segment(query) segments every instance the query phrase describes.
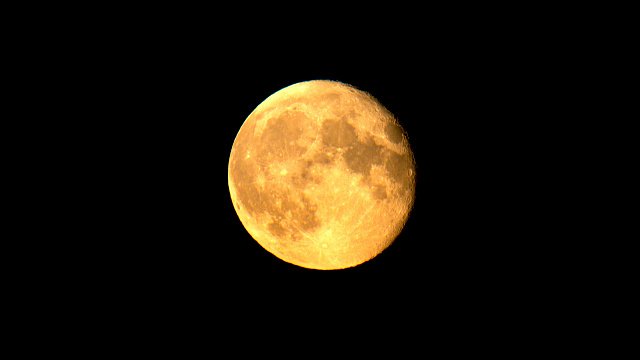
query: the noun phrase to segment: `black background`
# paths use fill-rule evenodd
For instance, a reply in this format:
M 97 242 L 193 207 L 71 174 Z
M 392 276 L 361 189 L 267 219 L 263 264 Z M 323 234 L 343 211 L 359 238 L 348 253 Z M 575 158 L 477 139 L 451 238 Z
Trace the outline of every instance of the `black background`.
M 66 101 L 74 105 L 69 130 L 81 145 L 68 148 L 80 175 L 71 184 L 81 196 L 75 206 L 78 239 L 66 248 L 73 261 L 63 264 L 102 300 L 151 315 L 165 307 L 209 318 L 226 312 L 258 314 L 268 307 L 276 314 L 291 313 L 290 308 L 345 309 L 366 318 L 371 309 L 394 309 L 376 313 L 384 317 L 481 315 L 528 301 L 539 295 L 533 290 L 547 279 L 556 252 L 550 236 L 537 226 L 548 219 L 537 203 L 549 174 L 537 172 L 535 156 L 545 150 L 535 134 L 550 129 L 544 104 L 556 101 L 548 92 L 548 70 L 558 65 L 554 56 L 537 51 L 530 32 L 508 32 L 512 25 L 478 27 L 479 23 L 410 21 L 393 33 L 357 24 L 329 33 L 310 32 L 318 27 L 298 21 L 299 34 L 284 27 L 246 30 L 205 19 L 168 21 L 148 18 L 144 21 L 102 28 L 53 51 L 68 71 L 58 71 L 56 79 L 70 89 Z M 379 256 L 357 267 L 338 271 L 307 270 L 281 261 L 260 247 L 243 227 L 234 210 L 228 191 L 227 166 L 233 141 L 244 120 L 266 97 L 293 83 L 317 79 L 339 80 L 371 93 L 396 116 L 408 134 L 417 164 L 416 202 L 408 222 L 397 240 Z
M 524 157 L 512 146 L 522 139 L 527 128 L 513 120 L 520 95 L 510 82 L 526 80 L 523 69 L 502 66 L 498 59 L 482 60 L 471 50 L 451 54 L 441 49 L 431 52 L 371 52 L 325 49 L 322 55 L 299 53 L 259 56 L 244 53 L 226 58 L 212 50 L 194 50 L 182 42 L 170 55 L 157 49 L 107 70 L 110 93 L 104 124 L 112 138 L 107 139 L 105 155 L 117 170 L 105 190 L 120 199 L 113 211 L 116 261 L 123 260 L 122 278 L 135 287 L 140 283 L 196 289 L 201 286 L 226 292 L 228 286 L 250 287 L 282 284 L 285 292 L 310 284 L 349 291 L 354 286 L 372 286 L 387 295 L 384 284 L 409 292 L 450 291 L 463 292 L 495 286 L 501 290 L 520 280 L 522 263 L 529 260 L 527 244 L 530 229 L 519 227 L 519 211 L 512 208 L 526 190 L 517 186 L 522 175 L 517 164 Z M 250 112 L 269 95 L 293 83 L 316 79 L 339 80 L 371 93 L 395 114 L 407 132 L 417 161 L 417 190 L 415 206 L 403 232 L 392 246 L 373 260 L 352 269 L 326 272 L 301 268 L 281 261 L 261 248 L 243 228 L 233 208 L 228 191 L 227 178 L 228 159 L 235 135 Z
M 539 340 L 564 341 L 569 323 L 586 324 L 580 298 L 566 296 L 578 284 L 592 281 L 578 261 L 598 263 L 597 257 L 580 256 L 583 238 L 575 235 L 571 221 L 575 205 L 589 205 L 589 188 L 582 192 L 582 179 L 566 179 L 584 150 L 567 141 L 579 137 L 589 115 L 578 117 L 573 112 L 592 108 L 578 90 L 590 91 L 591 65 L 582 61 L 598 51 L 589 47 L 598 30 L 586 36 L 566 19 L 580 18 L 577 10 L 492 7 L 451 4 L 449 9 L 409 8 L 380 3 L 351 11 L 346 6 L 311 3 L 296 10 L 242 3 L 240 12 L 212 5 L 191 8 L 168 5 L 79 8 L 33 9 L 33 22 L 39 12 L 43 26 L 17 25 L 10 34 L 31 33 L 14 55 L 24 66 L 7 69 L 21 79 L 12 94 L 28 99 L 20 114 L 28 139 L 15 152 L 36 153 L 24 166 L 36 170 L 35 176 L 25 175 L 24 208 L 39 215 L 24 226 L 25 261 L 10 271 L 30 274 L 30 281 L 20 281 L 29 307 L 38 319 L 47 335 L 71 326 L 79 336 L 64 338 L 74 343 L 107 342 L 93 349 L 111 349 L 122 344 L 163 351 L 181 337 L 193 345 L 213 344 L 211 353 L 230 339 L 241 343 L 234 351 L 254 350 L 254 339 L 274 337 L 268 347 L 285 353 L 299 337 L 314 344 L 296 355 L 304 356 L 344 342 L 358 351 L 392 346 L 388 338 L 398 335 L 401 348 L 415 343 L 424 352 L 435 343 L 449 349 L 477 351 L 484 344 L 498 348 L 529 338 L 534 350 Z M 404 230 L 391 246 L 371 261 L 350 269 L 335 271 L 307 270 L 279 260 L 259 246 L 244 229 L 233 208 L 227 185 L 227 165 L 233 141 L 244 120 L 265 98 L 292 83 L 316 79 L 338 80 L 368 91 L 394 114 L 406 131 L 417 161 L 416 203 Z M 582 44 L 587 51 L 571 56 L 573 48 Z M 358 334 L 365 334 L 365 343 L 355 342 Z M 176 350 L 184 357 L 185 345 Z

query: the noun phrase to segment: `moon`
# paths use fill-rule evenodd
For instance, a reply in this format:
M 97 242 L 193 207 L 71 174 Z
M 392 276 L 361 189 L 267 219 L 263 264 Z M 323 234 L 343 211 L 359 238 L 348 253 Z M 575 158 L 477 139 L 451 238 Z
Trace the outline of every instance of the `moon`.
M 304 268 L 330 270 L 350 268 L 370 260 L 390 246 L 403 229 L 415 201 L 415 161 L 405 132 L 395 117 L 371 95 L 350 85 L 335 81 L 314 80 L 294 84 L 277 91 L 266 99 L 247 117 L 234 140 L 229 159 L 228 182 L 231 199 L 240 221 L 251 236 L 266 250 L 282 260 Z

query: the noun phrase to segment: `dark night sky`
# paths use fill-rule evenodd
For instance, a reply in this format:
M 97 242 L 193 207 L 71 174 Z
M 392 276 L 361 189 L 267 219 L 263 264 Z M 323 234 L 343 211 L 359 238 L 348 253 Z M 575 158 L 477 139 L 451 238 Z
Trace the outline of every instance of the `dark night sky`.
M 351 14 L 346 5 L 312 2 L 277 9 L 277 3 L 238 3 L 242 10 L 225 10 L 220 2 L 204 3 L 200 9 L 178 3 L 115 6 L 96 5 L 95 9 L 52 5 L 61 15 L 37 5 L 24 14 L 41 28 L 19 18 L 8 33 L 21 51 L 9 50 L 27 69 L 7 67 L 8 74 L 17 75 L 22 86 L 9 89 L 26 100 L 17 119 L 46 146 L 32 150 L 28 142 L 6 153 L 11 158 L 22 150 L 38 153 L 26 166 L 38 173 L 28 183 L 31 189 L 6 191 L 25 197 L 24 206 L 43 216 L 29 221 L 19 240 L 26 248 L 26 261 L 7 269 L 10 280 L 23 271 L 34 274 L 29 281 L 18 281 L 35 295 L 9 290 L 10 298 L 28 297 L 28 309 L 9 308 L 28 331 L 12 328 L 22 338 L 25 333 L 60 334 L 64 339 L 53 343 L 73 348 L 85 345 L 96 351 L 138 344 L 141 352 L 175 346 L 180 356 L 200 345 L 207 354 L 216 355 L 227 345 L 233 354 L 266 350 L 303 357 L 323 351 L 333 351 L 332 345 L 349 345 L 360 359 L 363 351 L 391 347 L 393 355 L 415 343 L 419 355 L 426 355 L 438 344 L 448 353 L 463 348 L 478 354 L 487 343 L 501 350 L 505 344 L 532 339 L 520 350 L 538 349 L 538 342 L 562 342 L 571 331 L 561 323 L 581 299 L 563 298 L 577 281 L 591 282 L 572 261 L 581 257 L 573 226 L 563 226 L 578 204 L 590 202 L 589 189 L 579 193 L 574 182 L 563 177 L 583 150 L 568 143 L 584 120 L 574 115 L 575 103 L 569 103 L 574 88 L 589 85 L 591 69 L 582 60 L 596 53 L 581 27 L 569 25 L 564 33 L 553 27 L 564 27 L 565 19 L 579 18 L 577 6 L 563 15 L 557 9 L 516 9 L 503 5 L 431 4 L 421 8 L 387 2 L 358 5 Z M 259 246 L 244 229 L 233 208 L 227 184 L 227 165 L 234 138 L 246 118 L 266 97 L 294 82 L 321 79 L 342 81 L 372 94 L 396 116 L 408 135 L 418 168 L 415 206 L 399 238 L 381 254 L 356 268 L 328 271 L 303 269 L 275 257 Z M 591 49 L 585 56 L 566 56 L 579 38 Z M 576 313 L 576 324 L 587 324 L 591 309 Z M 26 336 L 29 343 L 50 351 L 54 348 Z M 273 337 L 266 346 L 253 341 Z M 597 257 L 582 257 L 584 262 L 598 262 Z M 25 194 L 43 194 L 32 202 Z M 593 16 L 582 16 L 588 22 L 598 23 Z M 32 235 L 32 230 L 44 230 L 44 235 Z M 32 39 L 18 39 L 23 32 Z
M 192 50 L 158 60 L 148 54 L 114 72 L 115 76 L 131 76 L 125 89 L 116 95 L 117 109 L 128 115 L 117 118 L 119 136 L 114 140 L 126 170 L 126 182 L 120 184 L 131 196 L 124 205 L 128 223 L 135 230 L 122 239 L 123 245 L 131 249 L 130 265 L 144 273 L 152 268 L 180 283 L 240 283 L 244 281 L 316 281 L 345 287 L 351 282 L 384 280 L 393 285 L 409 281 L 416 286 L 449 287 L 452 281 L 474 284 L 497 280 L 495 276 L 512 278 L 503 268 L 519 261 L 521 246 L 505 257 L 505 248 L 514 246 L 513 237 L 527 236 L 521 232 L 512 233 L 515 214 L 509 212 L 514 177 L 521 175 L 508 170 L 515 159 L 503 146 L 516 140 L 505 134 L 512 128 L 509 102 L 518 100 L 510 92 L 510 77 L 496 74 L 496 64 L 470 61 L 467 53 L 445 54 L 441 51 L 376 53 L 333 51 L 329 48 L 323 56 L 302 53 L 256 56 L 244 53 L 228 58 L 211 50 Z M 270 94 L 293 83 L 314 79 L 330 79 L 348 83 L 373 94 L 397 117 L 407 132 L 416 158 L 418 182 L 416 203 L 406 227 L 394 244 L 374 260 L 352 269 L 330 273 L 303 269 L 283 262 L 262 249 L 248 234 L 235 214 L 227 188 L 227 163 L 234 137 L 248 114 Z
M 183 305 L 193 300 L 197 307 L 218 301 L 231 306 L 237 300 L 269 297 L 297 299 L 354 299 L 353 307 L 367 299 L 392 300 L 398 304 L 435 302 L 436 306 L 453 306 L 471 298 L 519 292 L 545 265 L 534 265 L 536 255 L 551 248 L 531 222 L 533 209 L 525 207 L 539 192 L 530 180 L 540 176 L 527 168 L 534 149 L 523 146 L 541 121 L 535 105 L 540 97 L 531 85 L 544 81 L 544 67 L 510 39 L 442 29 L 432 35 L 422 31 L 402 43 L 391 37 L 336 43 L 321 36 L 303 46 L 293 41 L 273 44 L 254 33 L 245 42 L 203 25 L 191 31 L 170 29 L 163 33 L 136 31 L 115 38 L 111 33 L 93 41 L 101 46 L 87 47 L 76 67 L 78 101 L 91 117 L 82 141 L 97 151 L 84 154 L 86 164 L 101 164 L 82 176 L 96 181 L 86 201 L 101 208 L 83 223 L 96 240 L 86 245 L 77 259 L 95 271 L 87 271 L 88 282 L 114 285 L 115 294 L 137 294 L 146 300 L 162 295 Z M 261 248 L 244 229 L 232 207 L 227 184 L 228 159 L 235 135 L 250 112 L 272 93 L 294 83 L 314 79 L 340 80 L 370 93 L 395 114 L 406 131 L 417 161 L 417 195 L 414 208 L 402 233 L 390 247 L 373 260 L 354 268 L 338 271 L 308 270 L 283 262 Z

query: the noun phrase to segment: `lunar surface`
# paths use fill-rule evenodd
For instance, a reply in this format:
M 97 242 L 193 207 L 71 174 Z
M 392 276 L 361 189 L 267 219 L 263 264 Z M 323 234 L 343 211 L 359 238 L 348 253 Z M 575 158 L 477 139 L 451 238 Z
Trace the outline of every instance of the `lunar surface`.
M 353 267 L 374 258 L 391 244 L 399 234 L 407 220 L 415 199 L 415 162 L 406 134 L 393 115 L 372 96 L 349 85 L 333 81 L 317 80 L 294 84 L 278 91 L 262 102 L 245 120 L 235 139 L 229 159 L 228 182 L 232 202 L 241 222 L 252 237 L 265 249 L 282 260 L 306 268 L 327 270 Z

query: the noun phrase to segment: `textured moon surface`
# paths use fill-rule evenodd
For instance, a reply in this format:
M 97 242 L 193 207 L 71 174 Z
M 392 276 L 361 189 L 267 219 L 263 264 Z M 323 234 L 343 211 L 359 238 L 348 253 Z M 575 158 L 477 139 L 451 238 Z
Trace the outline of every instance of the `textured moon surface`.
M 407 220 L 415 199 L 415 162 L 406 134 L 393 115 L 372 96 L 349 85 L 335 81 L 315 80 L 294 84 L 278 91 L 262 102 L 245 120 L 234 141 L 229 160 L 228 183 L 233 205 L 245 229 L 263 248 L 284 261 L 306 268 L 327 270 L 353 267 L 374 258 L 390 245 L 400 233 Z

